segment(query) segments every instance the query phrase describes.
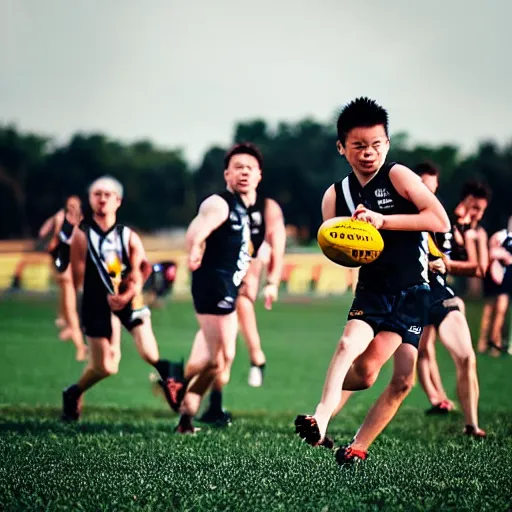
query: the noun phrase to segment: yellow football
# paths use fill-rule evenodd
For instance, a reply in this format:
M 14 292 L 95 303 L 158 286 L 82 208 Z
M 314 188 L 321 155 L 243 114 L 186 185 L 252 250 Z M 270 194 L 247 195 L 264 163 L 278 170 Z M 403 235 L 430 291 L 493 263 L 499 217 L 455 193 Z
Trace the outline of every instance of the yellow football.
M 384 242 L 381 235 L 377 229 L 369 223 L 357 220 L 337 217 L 327 220 L 320 226 L 317 236 L 318 243 L 325 256 L 333 262 L 346 267 L 355 267 L 375 261 L 381 253 L 384 247 Z

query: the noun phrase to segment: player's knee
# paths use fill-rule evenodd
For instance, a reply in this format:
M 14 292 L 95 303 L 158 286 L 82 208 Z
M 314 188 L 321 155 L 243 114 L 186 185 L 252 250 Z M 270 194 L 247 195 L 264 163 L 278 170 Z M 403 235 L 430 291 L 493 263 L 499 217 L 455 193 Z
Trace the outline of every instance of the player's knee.
M 401 375 L 393 377 L 390 383 L 390 389 L 393 395 L 400 397 L 404 397 L 408 395 L 412 388 L 414 384 L 414 375 Z
M 119 361 L 111 359 L 107 359 L 102 361 L 95 365 L 94 369 L 97 373 L 103 377 L 108 377 L 114 375 L 118 373 L 119 365 Z
M 367 389 L 373 386 L 373 385 L 376 381 L 378 377 L 379 373 L 378 371 L 368 370 L 363 372 L 360 376 L 362 389 Z
M 476 358 L 475 354 L 473 350 L 472 350 L 462 353 L 464 354 L 459 355 L 455 358 L 455 362 L 460 372 L 467 373 L 476 369 Z
M 358 385 L 358 390 L 362 390 L 370 388 L 374 384 L 378 377 L 380 369 L 371 364 L 361 364 L 356 362 L 354 368 L 357 374 L 359 382 Z
M 357 353 L 361 352 L 358 349 L 356 340 L 350 338 L 350 337 L 346 336 L 342 336 L 342 337 L 338 343 L 337 350 L 337 354 L 351 352 Z

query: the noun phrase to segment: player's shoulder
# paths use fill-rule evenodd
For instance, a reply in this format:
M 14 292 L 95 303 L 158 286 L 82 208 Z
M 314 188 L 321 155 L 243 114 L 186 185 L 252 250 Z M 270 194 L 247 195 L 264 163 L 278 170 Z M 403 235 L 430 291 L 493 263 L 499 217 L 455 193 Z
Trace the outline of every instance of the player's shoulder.
M 199 214 L 206 215 L 218 212 L 228 212 L 230 207 L 230 195 L 233 196 L 227 191 L 225 192 L 215 193 L 208 196 L 203 200 L 199 206 Z
M 384 168 L 389 173 L 390 179 L 396 178 L 401 179 L 413 179 L 419 182 L 422 180 L 415 172 L 405 165 L 400 163 L 394 162 L 389 163 L 385 164 Z
M 282 211 L 282 209 L 278 202 L 274 199 L 269 197 L 265 197 L 264 200 L 264 209 L 265 213 L 270 212 Z

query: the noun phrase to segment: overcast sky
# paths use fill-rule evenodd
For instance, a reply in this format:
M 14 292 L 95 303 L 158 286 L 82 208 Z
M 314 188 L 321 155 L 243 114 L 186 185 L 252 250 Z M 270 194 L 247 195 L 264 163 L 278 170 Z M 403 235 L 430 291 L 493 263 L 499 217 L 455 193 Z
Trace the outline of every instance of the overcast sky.
M 205 149 L 214 143 L 228 145 L 235 121 L 261 117 L 273 124 L 279 120 L 296 121 L 308 115 L 327 122 L 339 106 L 358 95 L 370 95 L 390 110 L 391 132 L 408 131 L 415 141 L 427 143 L 454 142 L 471 151 L 479 140 L 493 138 L 501 143 L 512 140 L 512 68 L 510 54 L 512 47 L 512 0 L 351 0 L 180 0 L 0 0 L 0 123 L 16 123 L 23 131 L 35 130 L 64 141 L 76 131 L 99 131 L 125 142 L 147 137 L 160 145 L 183 148 L 189 160 L 196 163 Z

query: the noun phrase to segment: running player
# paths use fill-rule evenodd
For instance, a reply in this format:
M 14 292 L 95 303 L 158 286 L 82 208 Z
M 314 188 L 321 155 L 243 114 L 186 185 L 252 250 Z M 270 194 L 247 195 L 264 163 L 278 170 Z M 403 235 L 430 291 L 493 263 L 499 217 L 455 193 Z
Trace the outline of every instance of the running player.
M 56 280 L 59 290 L 59 310 L 56 324 L 61 330 L 59 337 L 64 341 L 70 339 L 76 348 L 76 361 L 84 361 L 87 356 L 87 348 L 84 342 L 77 310 L 77 293 L 73 285 L 71 270 L 69 266 L 70 256 L 70 246 L 75 230 L 82 220 L 81 199 L 77 196 L 73 195 L 67 198 L 65 207 L 45 221 L 39 232 L 39 240 L 50 238 L 47 249 L 52 258 L 56 274 Z
M 448 256 L 451 249 L 451 239 L 444 234 L 440 236 L 429 234 L 429 271 L 430 295 L 427 324 L 424 329 L 419 345 L 418 373 L 421 384 L 432 405 L 429 414 L 447 412 L 454 406 L 447 397 L 442 385 L 435 357 L 434 346 L 437 333 L 454 360 L 456 371 L 458 396 L 465 418 L 465 425 L 464 433 L 477 437 L 485 437 L 485 433 L 478 425 L 478 405 L 479 389 L 475 355 L 471 342 L 471 335 L 465 315 L 461 311 L 460 302 L 446 282 L 447 270 L 454 274 L 458 272 L 460 263 L 449 261 Z M 430 164 L 424 163 L 417 166 L 415 170 L 429 190 L 435 194 L 439 185 L 438 180 L 439 170 Z
M 246 196 L 249 205 L 247 209 L 249 217 L 253 255 L 249 268 L 240 288 L 236 306 L 240 330 L 249 350 L 251 364 L 248 382 L 251 387 L 260 387 L 263 382 L 263 374 L 266 364 L 266 359 L 261 347 L 261 342 L 257 325 L 254 304 L 257 297 L 260 284 L 260 278 L 265 266 L 268 266 L 266 281 L 263 291 L 264 302 L 266 309 L 271 310 L 273 302 L 277 299 L 283 264 L 286 241 L 286 233 L 282 211 L 276 201 L 262 196 L 254 188 Z M 229 378 L 230 368 L 226 368 L 224 372 L 217 377 L 210 395 L 210 405 L 199 420 L 206 423 L 214 423 L 220 426 L 229 423 L 232 415 L 222 409 L 222 388 Z M 253 150 L 259 154 L 260 166 L 263 159 L 256 146 L 250 145 Z
M 149 309 L 143 304 L 141 297 L 143 284 L 151 270 L 140 238 L 134 231 L 117 223 L 116 215 L 123 197 L 123 187 L 116 179 L 106 176 L 96 180 L 89 188 L 89 200 L 92 211 L 92 222 L 76 232 L 71 243 L 71 265 L 75 289 L 80 288 L 83 283 L 82 322 L 90 350 L 89 360 L 78 382 L 65 389 L 63 393 L 63 420 L 74 421 L 80 419 L 82 394 L 101 380 L 117 373 L 121 356 L 120 343 L 120 323 L 124 326 L 134 338 L 139 355 L 159 372 L 168 402 L 172 403 L 170 396 L 173 382 L 170 378 L 170 361 L 160 359 L 158 347 L 152 328 Z
M 224 176 L 227 187 L 226 191 L 209 196 L 201 204 L 197 215 L 191 223 L 186 234 L 189 267 L 192 272 L 192 293 L 199 329 L 194 341 L 192 352 L 185 368 L 184 380 L 176 389 L 177 404 L 181 404 L 181 417 L 176 430 L 180 433 L 191 433 L 195 431 L 192 420 L 198 411 L 202 397 L 213 382 L 220 377 L 225 385 L 229 378 L 229 369 L 234 356 L 238 328 L 236 305 L 239 290 L 250 264 L 250 227 L 247 209 L 248 195 L 254 191 L 261 179 L 261 156 L 250 144 L 239 144 L 226 154 Z
M 485 302 L 478 348 L 479 352 L 483 352 L 489 348 L 492 356 L 496 357 L 505 351 L 503 347 L 503 329 L 509 304 L 509 299 L 512 289 L 512 222 L 509 222 L 508 228 L 498 231 L 490 238 L 489 247 L 490 264 L 489 269 L 484 279 L 484 288 Z
M 383 364 L 399 349 L 404 355 L 410 368 L 415 365 L 419 340 L 424 322 L 425 307 L 429 289 L 427 282 L 427 252 L 424 231 L 448 232 L 450 228 L 448 216 L 437 199 L 411 170 L 399 164 L 385 162 L 389 147 L 387 111 L 369 98 L 358 98 L 344 107 L 337 121 L 337 148 L 352 167 L 352 173 L 327 189 L 322 202 L 323 220 L 338 217 L 353 217 L 370 223 L 381 230 L 384 241 L 384 250 L 375 262 L 362 266 L 354 300 L 348 316 L 348 321 L 329 367 L 321 399 L 314 414 L 297 416 L 295 422 L 297 434 L 311 445 L 323 444 L 330 418 L 339 405 L 342 389 L 355 390 L 367 389 L 374 383 Z M 372 434 L 375 438 L 394 415 L 404 397 L 390 397 L 387 417 L 376 416 L 366 417 L 372 428 Z M 337 460 L 341 463 L 367 456 L 364 444 L 357 444 L 358 440 L 350 446 L 337 451 Z

